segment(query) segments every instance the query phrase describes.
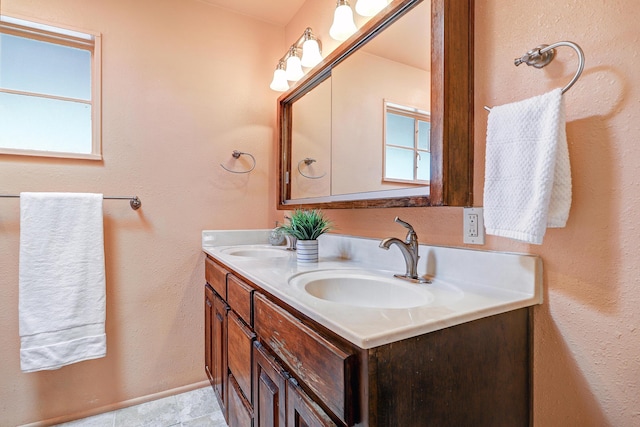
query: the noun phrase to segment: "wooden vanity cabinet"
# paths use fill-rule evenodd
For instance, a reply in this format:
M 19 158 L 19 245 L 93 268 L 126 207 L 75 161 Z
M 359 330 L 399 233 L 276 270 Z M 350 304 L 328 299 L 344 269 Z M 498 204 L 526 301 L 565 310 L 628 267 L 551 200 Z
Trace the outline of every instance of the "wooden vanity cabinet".
M 309 397 L 293 378 L 289 378 L 287 385 L 287 427 L 336 427 L 337 425 L 319 405 Z
M 229 403 L 228 416 L 226 420 L 229 427 L 251 427 L 253 422 L 253 412 L 251 404 L 240 390 L 240 387 L 232 373 L 229 373 L 229 382 L 230 386 L 229 391 Z
M 260 342 L 256 341 L 254 345 L 254 406 L 255 410 L 254 421 L 254 427 L 295 427 L 312 426 L 333 427 L 337 426 L 318 404 L 311 399 L 278 361 Z
M 384 427 L 497 426 L 511 427 L 534 425 L 531 416 L 531 308 L 523 308 L 453 326 L 426 334 L 367 349 L 357 347 L 255 286 L 229 272 L 226 276 L 228 301 L 224 301 L 212 286 L 205 289 L 206 369 L 225 412 L 229 426 L 281 427 L 328 426 Z M 211 261 L 206 268 L 225 269 Z
M 251 363 L 252 353 L 252 343 L 255 338 L 255 334 L 242 320 L 235 312 L 230 311 L 228 317 L 228 330 L 227 334 L 228 338 L 228 363 L 229 371 L 232 372 L 240 389 L 244 395 L 250 398 L 252 389 L 251 379 L 252 369 Z
M 213 332 L 214 305 L 215 295 L 213 290 L 209 285 L 205 285 L 205 320 L 204 324 L 205 334 L 205 354 L 204 358 L 205 362 L 205 371 L 209 380 L 213 386 L 214 382 L 213 381 L 213 340 L 215 339 Z
M 297 378 L 317 397 L 321 404 L 338 417 L 340 421 L 349 426 L 355 423 L 357 416 L 357 391 L 358 387 L 357 354 L 355 350 L 325 337 L 304 323 L 299 319 L 261 294 L 257 292 L 254 298 L 254 309 L 255 329 L 259 338 L 287 367 L 290 375 Z M 295 403 L 302 404 L 306 399 L 293 399 Z M 301 394 L 296 385 L 293 393 Z M 287 404 L 291 401 L 288 395 Z
M 259 341 L 254 342 L 254 354 L 253 369 L 254 375 L 253 400 L 255 409 L 254 414 L 254 427 L 286 427 L 286 391 L 287 381 L 289 377 L 284 369 L 273 356 L 261 345 Z
M 530 308 L 522 308 L 450 327 L 419 336 L 369 349 L 363 359 L 363 371 L 367 373 L 361 386 L 366 397 L 363 425 L 420 427 L 459 426 L 522 427 L 533 425 L 531 417 L 531 361 Z
M 252 329 L 252 302 L 253 288 L 232 274 L 226 269 L 207 257 L 205 267 L 205 275 L 207 283 L 205 287 L 205 368 L 229 427 L 251 427 L 253 423 L 252 390 L 252 348 L 255 335 Z
M 228 391 L 227 340 L 227 318 L 228 306 L 224 302 L 208 283 L 205 287 L 205 370 L 216 395 L 222 412 L 227 416 Z

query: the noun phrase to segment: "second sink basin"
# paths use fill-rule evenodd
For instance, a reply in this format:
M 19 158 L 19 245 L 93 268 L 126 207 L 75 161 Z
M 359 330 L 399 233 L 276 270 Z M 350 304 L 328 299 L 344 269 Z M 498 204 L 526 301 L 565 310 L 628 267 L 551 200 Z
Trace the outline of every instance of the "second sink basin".
M 433 296 L 424 286 L 405 282 L 400 279 L 358 270 L 319 270 L 295 275 L 289 279 L 289 284 L 316 298 L 331 302 L 358 307 L 403 309 L 425 305 L 433 301 Z
M 264 246 L 239 246 L 237 247 L 233 247 L 221 249 L 219 252 L 235 256 L 250 258 L 272 258 L 289 257 L 289 252 L 284 249 Z

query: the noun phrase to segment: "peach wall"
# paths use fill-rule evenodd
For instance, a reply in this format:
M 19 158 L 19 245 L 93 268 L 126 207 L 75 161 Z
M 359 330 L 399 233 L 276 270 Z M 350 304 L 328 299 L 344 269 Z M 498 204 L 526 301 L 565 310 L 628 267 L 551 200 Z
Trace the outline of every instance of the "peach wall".
M 13 425 L 72 414 L 202 381 L 202 264 L 200 230 L 267 227 L 283 213 L 275 211 L 273 136 L 276 94 L 267 89 L 275 62 L 306 25 L 313 25 L 329 49 L 330 14 L 324 14 L 325 2 L 313 1 L 283 30 L 195 2 L 177 0 L 88 2 L 77 0 L 2 0 L 2 11 L 37 16 L 49 20 L 103 32 L 103 133 L 104 159 L 102 163 L 0 157 L 2 193 L 25 191 L 94 191 L 109 194 L 140 194 L 143 210 L 133 213 L 125 202 L 105 201 L 108 357 L 47 372 L 26 375 L 19 372 L 17 310 L 18 202 L 8 199 L 0 203 L 0 381 L 0 411 L 2 424 Z M 639 37 L 636 0 L 565 2 L 476 0 L 475 205 L 481 205 L 486 114 L 481 107 L 522 99 L 565 84 L 576 68 L 571 49 L 560 48 L 557 60 L 544 70 L 512 67 L 512 59 L 540 43 L 568 39 L 580 43 L 588 60 L 582 79 L 566 94 L 569 143 L 574 184 L 573 204 L 567 228 L 549 231 L 540 247 L 489 236 L 481 249 L 538 253 L 544 260 L 545 303 L 534 311 L 534 414 L 536 426 L 628 426 L 640 424 L 640 293 L 636 218 L 640 156 L 639 57 L 634 53 Z M 462 212 L 461 208 L 330 210 L 339 232 L 375 237 L 402 236 L 405 230 L 392 221 L 396 214 L 415 225 L 422 243 L 462 246 Z M 231 177 L 216 165 L 228 159 L 233 148 L 252 152 L 259 161 L 255 173 Z M 223 70 L 234 65 L 243 67 L 223 79 Z
M 364 52 L 358 52 L 332 70 L 331 82 L 332 88 L 332 114 L 331 118 L 332 134 L 331 140 L 332 148 L 332 183 L 331 194 L 336 195 L 411 187 L 408 185 L 383 181 L 384 131 L 384 100 L 408 107 L 429 110 L 430 89 L 428 84 L 430 76 L 429 72 Z M 365 126 L 353 126 L 360 122 Z
M 578 42 L 586 53 L 586 66 L 582 77 L 565 96 L 567 109 L 567 128 L 574 186 L 572 207 L 567 228 L 548 231 L 541 247 L 489 236 L 481 249 L 538 253 L 544 261 L 545 303 L 534 309 L 534 425 L 542 427 L 588 426 L 640 426 L 640 272 L 637 215 L 640 205 L 638 178 L 640 174 L 640 80 L 640 57 L 636 54 L 640 31 L 637 20 L 640 5 L 634 0 L 559 2 L 550 0 L 526 1 L 476 0 L 475 103 L 475 206 L 482 206 L 486 120 L 484 105 L 496 105 L 526 98 L 566 84 L 574 74 L 577 61 L 571 48 L 559 48 L 556 60 L 543 70 L 513 66 L 513 60 L 539 44 L 567 40 Z M 408 208 L 403 209 L 338 210 L 329 212 L 341 232 L 376 237 L 404 235 L 404 229 L 392 222 L 396 214 L 415 225 L 421 242 L 462 247 L 462 208 Z
M 330 196 L 331 187 L 331 116 L 332 84 L 330 79 L 324 81 L 296 102 L 292 112 L 293 123 L 292 130 L 292 138 L 291 157 L 292 161 L 291 180 L 291 197 L 295 199 L 301 198 Z M 317 161 L 309 165 L 299 163 L 308 157 Z M 320 177 L 314 180 L 302 175 Z
M 19 200 L 0 200 L 0 395 L 0 425 L 8 426 L 73 415 L 184 386 L 196 385 L 205 380 L 203 354 L 203 291 L 204 271 L 200 237 L 202 229 L 261 228 L 271 226 L 275 218 L 274 147 L 275 99 L 268 87 L 275 59 L 279 56 L 284 34 L 283 28 L 224 11 L 197 1 L 171 0 L 111 0 L 107 2 L 88 2 L 80 0 L 2 0 L 2 13 L 17 14 L 103 33 L 103 162 L 0 156 L 0 194 L 24 191 L 74 191 L 99 192 L 109 195 L 139 195 L 144 205 L 140 211 L 131 210 L 126 201 L 104 201 L 107 284 L 107 357 L 64 367 L 56 371 L 23 374 L 19 368 L 18 290 Z M 252 152 L 258 165 L 250 175 L 235 175 L 222 171 L 218 163 L 230 164 L 232 149 Z

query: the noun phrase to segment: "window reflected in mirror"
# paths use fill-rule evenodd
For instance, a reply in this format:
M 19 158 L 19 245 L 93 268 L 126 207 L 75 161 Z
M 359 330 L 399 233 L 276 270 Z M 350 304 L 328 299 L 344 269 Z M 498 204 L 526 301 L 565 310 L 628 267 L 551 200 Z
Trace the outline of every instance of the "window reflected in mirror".
M 428 185 L 430 177 L 430 115 L 427 111 L 400 105 L 385 101 L 384 106 L 384 116 L 385 120 L 384 129 L 384 152 L 383 181 L 389 181 L 420 185 Z

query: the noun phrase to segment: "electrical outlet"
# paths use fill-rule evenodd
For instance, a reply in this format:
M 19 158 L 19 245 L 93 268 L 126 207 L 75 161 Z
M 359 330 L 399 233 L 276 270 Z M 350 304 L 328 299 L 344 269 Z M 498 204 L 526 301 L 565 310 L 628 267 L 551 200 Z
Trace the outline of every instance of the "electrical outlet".
M 483 216 L 483 207 L 478 207 L 474 208 L 463 208 L 463 243 L 483 245 L 485 242 L 485 234 Z

